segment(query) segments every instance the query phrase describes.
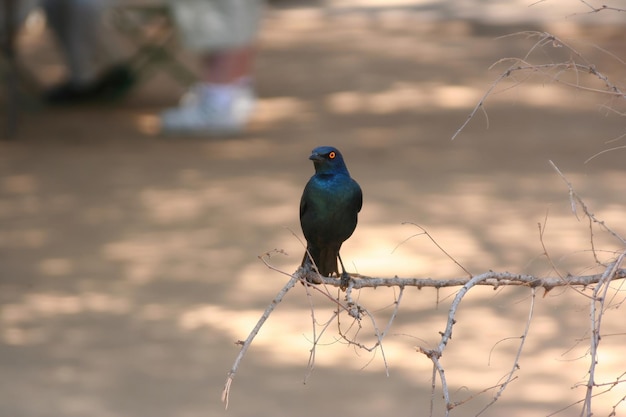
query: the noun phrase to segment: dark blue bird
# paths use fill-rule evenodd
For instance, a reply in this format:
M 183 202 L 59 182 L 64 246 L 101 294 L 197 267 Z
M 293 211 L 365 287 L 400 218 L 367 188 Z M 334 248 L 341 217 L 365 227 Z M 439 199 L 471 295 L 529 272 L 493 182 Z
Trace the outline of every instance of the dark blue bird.
M 348 277 L 339 253 L 342 243 L 351 236 L 357 224 L 357 216 L 362 206 L 362 192 L 358 183 L 351 177 L 340 152 L 336 148 L 328 146 L 322 146 L 314 149 L 309 158 L 314 164 L 315 172 L 306 185 L 301 198 L 300 209 L 300 223 L 307 242 L 307 251 L 302 262 L 303 267 L 310 267 L 314 263 L 321 275 L 325 277 L 334 273 L 339 276 L 337 257 L 342 264 L 342 280 Z

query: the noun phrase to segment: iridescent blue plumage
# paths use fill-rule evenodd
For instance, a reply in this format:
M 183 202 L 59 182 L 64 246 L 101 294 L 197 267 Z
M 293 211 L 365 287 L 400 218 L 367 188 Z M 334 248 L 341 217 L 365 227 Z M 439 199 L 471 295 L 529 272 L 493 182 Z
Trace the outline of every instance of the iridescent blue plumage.
M 302 262 L 303 267 L 312 265 L 311 258 L 322 276 L 328 276 L 335 272 L 339 276 L 337 260 L 342 243 L 351 236 L 357 224 L 357 216 L 362 206 L 362 191 L 357 182 L 351 178 L 342 156 L 336 148 L 328 146 L 322 146 L 314 149 L 310 157 L 314 164 L 315 172 L 306 185 L 302 195 L 300 206 L 300 220 L 302 229 L 307 242 L 307 251 Z

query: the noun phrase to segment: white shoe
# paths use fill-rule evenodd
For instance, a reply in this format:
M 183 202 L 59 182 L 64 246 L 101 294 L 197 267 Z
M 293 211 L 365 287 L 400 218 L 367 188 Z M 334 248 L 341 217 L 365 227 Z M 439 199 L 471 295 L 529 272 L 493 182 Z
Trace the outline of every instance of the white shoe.
M 160 119 L 162 132 L 172 134 L 233 134 L 243 131 L 253 112 L 256 100 L 251 88 L 246 85 L 215 86 L 203 84 L 199 84 L 184 96 L 179 107 L 168 109 L 161 113 Z

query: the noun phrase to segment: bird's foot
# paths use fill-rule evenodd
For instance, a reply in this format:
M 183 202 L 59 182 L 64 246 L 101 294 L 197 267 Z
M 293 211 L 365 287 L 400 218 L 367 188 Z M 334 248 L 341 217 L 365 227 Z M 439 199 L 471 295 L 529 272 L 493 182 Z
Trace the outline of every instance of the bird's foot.
M 345 291 L 347 288 L 350 282 L 351 278 L 349 274 L 345 271 L 343 271 L 340 278 L 340 286 L 341 290 Z

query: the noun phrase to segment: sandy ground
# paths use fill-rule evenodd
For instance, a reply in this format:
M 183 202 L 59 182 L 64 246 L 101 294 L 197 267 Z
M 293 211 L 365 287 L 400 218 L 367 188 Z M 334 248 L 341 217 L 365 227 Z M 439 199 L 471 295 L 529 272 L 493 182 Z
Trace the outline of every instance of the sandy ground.
M 262 35 L 257 74 L 259 109 L 247 134 L 232 138 L 166 138 L 146 133 L 145 123 L 164 106 L 174 104 L 182 90 L 164 71 L 143 83 L 119 104 L 59 110 L 30 106 L 21 115 L 18 139 L 0 142 L 0 415 L 10 417 L 383 416 L 429 415 L 432 365 L 414 349 L 437 344 L 455 290 L 407 289 L 383 347 L 389 374 L 379 348 L 373 354 L 340 343 L 336 324 L 331 324 L 316 351 L 315 368 L 303 385 L 312 338 L 311 301 L 320 327 L 331 316 L 334 304 L 318 294 L 309 299 L 301 285 L 294 287 L 264 326 L 236 375 L 227 412 L 219 399 L 227 373 L 239 350 L 234 342 L 244 339 L 288 277 L 265 266 L 257 256 L 277 248 L 270 264 L 287 273 L 294 271 L 303 253 L 297 210 L 301 191 L 313 169 L 307 158 L 313 146 L 332 143 L 342 150 L 351 172 L 363 188 L 365 201 L 358 228 L 342 252 L 351 269 L 370 276 L 456 278 L 466 275 L 410 222 L 420 224 L 463 267 L 475 274 L 491 269 L 549 276 L 573 274 L 598 273 L 591 250 L 588 222 L 571 214 L 567 186 L 547 162 L 553 159 L 596 215 L 625 236 L 624 151 L 607 152 L 585 163 L 594 154 L 623 144 L 624 122 L 618 101 L 521 74 L 504 84 L 487 101 L 487 117 L 481 112 L 454 141 L 449 140 L 504 67 L 487 70 L 498 59 L 525 55 L 537 39 L 496 37 L 526 28 L 555 30 L 618 83 L 623 81 L 624 65 L 601 50 L 606 49 L 624 59 L 623 28 L 603 25 L 579 27 L 573 17 L 506 25 L 424 17 L 418 12 L 348 9 L 327 15 L 312 7 L 275 10 L 268 14 Z M 546 416 L 582 399 L 588 366 L 589 300 L 573 290 L 557 290 L 536 296 L 530 330 L 518 363 L 517 377 L 484 416 Z M 532 303 L 530 289 L 472 290 L 459 311 L 454 336 L 442 359 L 454 401 L 477 395 L 451 413 L 458 416 L 473 415 L 493 399 L 494 389 L 512 369 Z M 623 353 L 624 326 L 618 306 L 624 297 L 616 283 L 605 317 L 597 383 L 614 382 L 626 369 Z M 398 290 L 363 290 L 358 299 L 372 313 L 380 330 L 386 327 Z M 617 403 L 617 416 L 626 412 L 622 384 L 595 399 L 595 415 L 607 415 Z M 54 71 L 44 37 L 23 50 L 27 63 L 39 56 L 44 63 L 33 68 L 43 78 Z M 594 230 L 594 243 L 601 260 L 612 259 L 624 246 L 599 228 Z M 540 63 L 568 59 L 567 49 L 548 46 L 533 56 Z M 358 337 L 362 343 L 373 343 L 373 325 L 365 319 Z M 434 415 L 445 415 L 437 386 Z M 545 224 L 543 239 L 549 258 L 544 255 L 537 224 Z M 579 415 L 579 404 L 556 415 Z M 598 87 L 585 74 L 578 74 L 580 81 Z

